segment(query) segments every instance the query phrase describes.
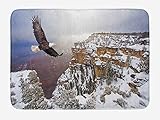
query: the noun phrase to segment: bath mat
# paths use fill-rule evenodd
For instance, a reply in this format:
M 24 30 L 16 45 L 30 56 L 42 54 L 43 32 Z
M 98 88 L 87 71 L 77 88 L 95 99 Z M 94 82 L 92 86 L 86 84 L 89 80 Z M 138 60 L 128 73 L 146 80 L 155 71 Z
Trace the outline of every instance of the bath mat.
M 10 25 L 11 27 L 11 56 L 10 79 L 10 96 L 12 107 L 19 109 L 41 109 L 45 110 L 50 109 L 74 109 L 78 110 L 91 109 L 101 110 L 102 109 L 139 109 L 146 108 L 149 103 L 149 41 L 149 18 L 147 12 L 141 9 L 20 9 L 12 12 L 11 19 Z

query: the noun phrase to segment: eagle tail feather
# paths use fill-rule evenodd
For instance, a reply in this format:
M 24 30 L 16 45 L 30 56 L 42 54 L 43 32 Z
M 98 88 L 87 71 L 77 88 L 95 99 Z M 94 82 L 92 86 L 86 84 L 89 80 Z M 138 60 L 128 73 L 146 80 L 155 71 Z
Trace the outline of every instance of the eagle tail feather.
M 36 53 L 40 51 L 39 47 L 34 45 L 32 45 L 31 48 L 32 51 Z
M 61 56 L 64 54 L 62 53 L 60 54 L 58 55 Z

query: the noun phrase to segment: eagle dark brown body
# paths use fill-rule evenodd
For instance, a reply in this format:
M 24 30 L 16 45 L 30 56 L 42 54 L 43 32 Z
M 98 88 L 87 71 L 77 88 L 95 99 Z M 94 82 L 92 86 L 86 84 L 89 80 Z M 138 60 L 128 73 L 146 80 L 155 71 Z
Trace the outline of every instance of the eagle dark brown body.
M 33 32 L 37 42 L 38 42 L 39 46 L 38 47 L 39 49 L 44 51 L 45 53 L 50 54 L 48 55 L 55 57 L 60 56 L 64 53 L 61 54 L 58 54 L 53 48 L 49 46 L 49 42 L 47 40 L 44 32 L 41 26 L 40 21 L 37 15 L 37 17 L 34 16 L 32 19 L 33 28 Z

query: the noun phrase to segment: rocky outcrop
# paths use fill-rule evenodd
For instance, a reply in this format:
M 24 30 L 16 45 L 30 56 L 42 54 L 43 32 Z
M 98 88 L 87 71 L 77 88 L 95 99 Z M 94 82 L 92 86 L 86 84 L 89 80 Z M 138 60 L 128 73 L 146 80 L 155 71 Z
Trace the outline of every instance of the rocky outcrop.
M 142 108 L 148 103 L 148 99 L 143 99 L 145 98 L 139 90 L 144 84 L 148 84 L 148 73 L 149 67 L 144 68 L 145 64 L 147 65 L 148 59 L 145 62 L 144 58 L 146 53 L 149 54 L 148 47 L 143 44 L 139 44 L 138 39 L 141 41 L 148 38 L 139 38 L 140 34 L 131 35 L 133 34 L 126 35 L 124 34 L 113 34 L 99 33 L 95 33 L 90 36 L 87 40 L 81 42 L 75 43 L 72 49 L 73 55 L 68 69 L 63 73 L 59 79 L 57 88 L 62 88 L 62 91 L 71 91 L 75 93 L 75 98 L 79 101 L 83 101 L 83 105 L 79 104 L 78 109 L 90 109 L 90 107 L 86 107 L 87 105 L 88 98 L 94 98 L 96 99 L 91 99 L 93 107 L 91 108 L 98 108 L 98 109 L 106 107 L 116 106 L 124 109 L 129 108 Z M 147 93 L 149 89 L 145 89 Z M 130 102 L 134 100 L 136 103 Z M 76 96 L 83 96 L 77 98 Z M 134 47 L 138 45 L 138 48 Z

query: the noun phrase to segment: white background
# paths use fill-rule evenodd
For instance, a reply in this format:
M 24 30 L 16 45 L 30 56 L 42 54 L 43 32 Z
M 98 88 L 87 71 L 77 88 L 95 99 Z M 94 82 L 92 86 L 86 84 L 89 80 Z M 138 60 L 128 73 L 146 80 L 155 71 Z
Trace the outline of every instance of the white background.
M 74 0 L 33 0 L 1 0 L 0 3 L 0 62 L 0 119 L 25 120 L 34 119 L 38 120 L 55 119 L 59 120 L 60 119 L 68 119 L 72 120 L 81 119 L 95 119 L 99 120 L 104 119 L 118 120 L 121 119 L 125 120 L 146 119 L 156 119 L 160 118 L 160 106 L 160 74 L 159 70 L 160 64 L 160 23 L 160 15 L 159 13 L 160 9 L 160 5 L 157 0 L 152 1 L 142 0 L 93 0 L 86 0 L 82 1 L 82 0 L 78 1 Z M 47 9 L 51 8 L 72 9 L 97 9 L 95 8 L 101 9 L 106 8 L 104 9 L 113 8 L 131 8 L 144 9 L 148 12 L 149 16 L 150 24 L 150 102 L 148 107 L 144 109 L 140 110 L 74 110 L 45 110 L 18 110 L 12 107 L 10 103 L 10 17 L 13 10 L 18 9 L 24 9 L 35 8 L 47 8 Z

